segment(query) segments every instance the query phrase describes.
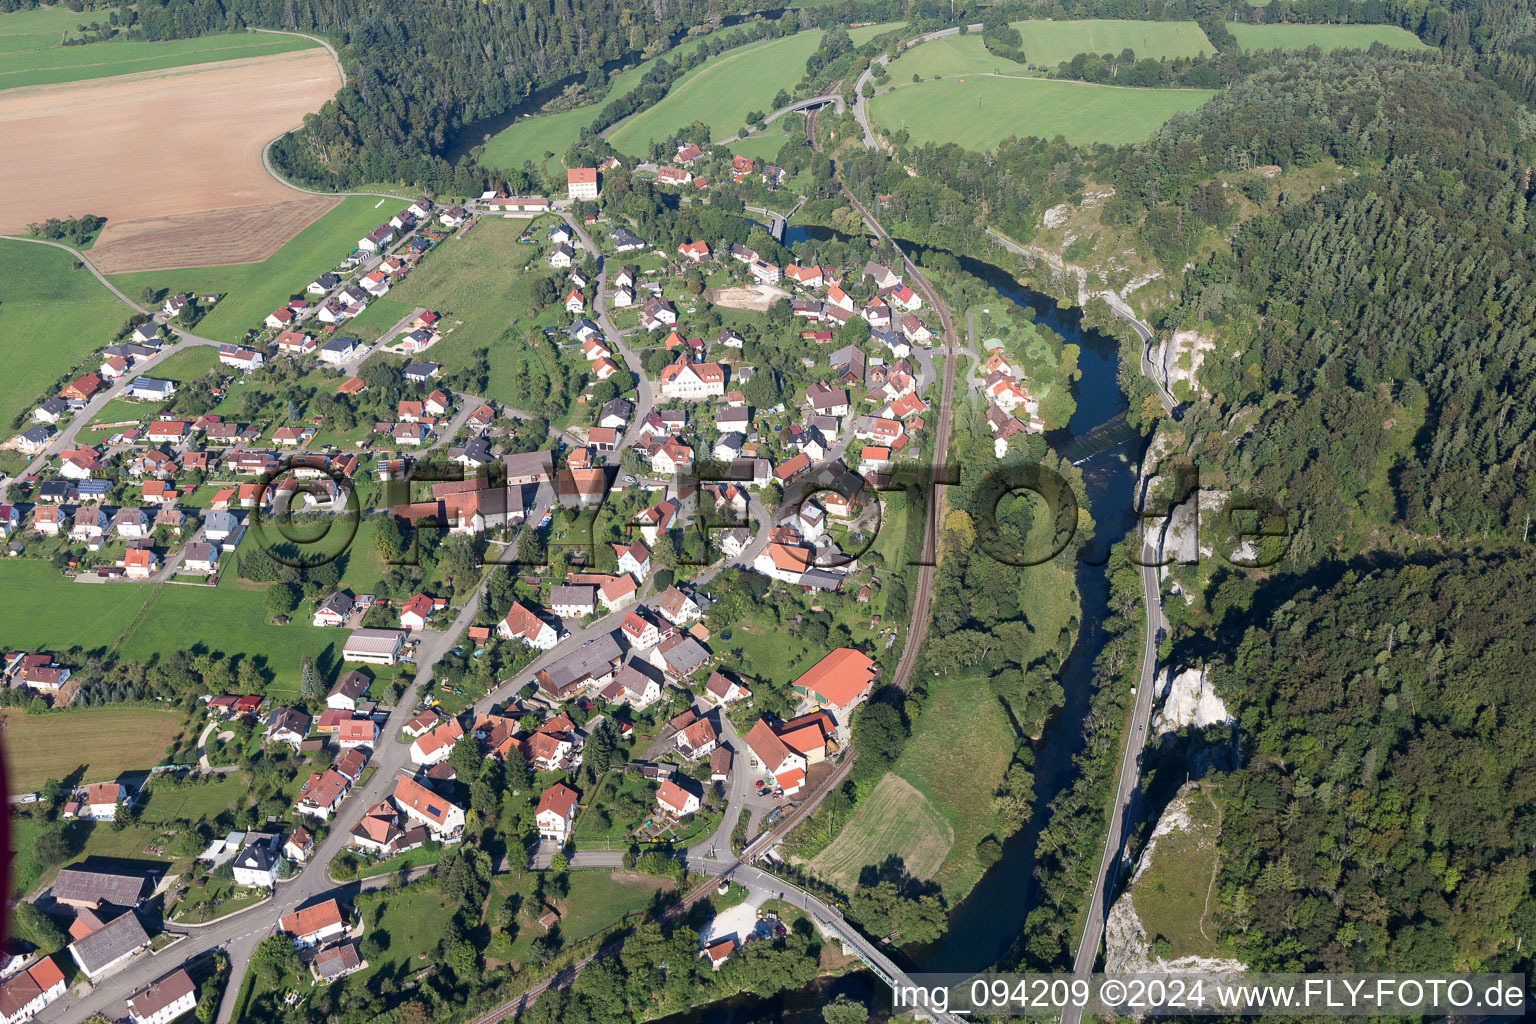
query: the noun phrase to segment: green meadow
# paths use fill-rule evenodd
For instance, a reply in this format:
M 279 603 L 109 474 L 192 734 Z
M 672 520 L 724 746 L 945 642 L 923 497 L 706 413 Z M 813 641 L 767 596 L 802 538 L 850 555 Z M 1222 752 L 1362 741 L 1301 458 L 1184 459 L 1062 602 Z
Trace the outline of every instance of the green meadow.
M 1434 49 L 1407 30 L 1391 25 L 1317 25 L 1293 24 L 1252 25 L 1233 23 L 1227 26 L 1243 49 L 1248 51 L 1273 49 L 1298 50 L 1316 46 L 1326 52 L 1341 48 L 1366 49 L 1376 42 L 1405 51 Z
M 135 298 L 144 286 L 173 293 L 220 293 L 224 296 L 194 329 L 198 335 L 228 342 L 239 342 L 249 328 L 258 327 L 269 313 L 305 288 L 318 274 L 336 267 L 356 246 L 360 238 L 400 209 L 402 202 L 386 198 L 381 206 L 377 197 L 348 197 L 264 260 L 252 263 L 116 274 L 110 278 L 126 294 Z
M 710 126 L 712 138 L 724 138 L 734 134 L 743 126 L 747 113 L 758 110 L 769 113 L 773 96 L 781 89 L 791 91 L 804 76 L 806 59 L 819 48 L 821 32 L 809 31 L 786 37 L 754 43 L 714 58 L 678 82 L 663 100 L 618 125 L 608 136 L 610 143 L 623 153 L 643 154 L 652 140 L 670 137 L 676 129 L 698 120 Z
M 108 10 L 74 12 L 60 6 L 0 15 L 0 89 L 56 84 L 313 48 L 318 44 L 300 37 L 240 32 L 216 34 L 196 38 L 151 42 L 118 38 L 65 46 L 64 40 L 94 37 L 94 32 L 80 32 L 78 26 L 109 20 Z
M 0 392 L 0 422 L 7 430 L 13 417 L 31 408 L 51 390 L 55 381 L 79 365 L 91 353 L 110 342 L 113 334 L 132 313 L 85 269 L 74 269 L 74 256 L 60 249 L 29 242 L 0 239 L 0 355 L 7 364 L 6 385 Z
M 1044 79 L 987 76 L 952 78 L 900 86 L 876 97 L 871 106 L 874 119 L 884 129 L 906 128 L 914 144 L 953 142 L 970 149 L 987 149 L 1012 136 L 1065 137 L 1070 143 L 1123 145 L 1143 139 L 1174 114 L 1198 108 L 1215 93 L 1204 90 L 1168 89 L 1132 89 Z

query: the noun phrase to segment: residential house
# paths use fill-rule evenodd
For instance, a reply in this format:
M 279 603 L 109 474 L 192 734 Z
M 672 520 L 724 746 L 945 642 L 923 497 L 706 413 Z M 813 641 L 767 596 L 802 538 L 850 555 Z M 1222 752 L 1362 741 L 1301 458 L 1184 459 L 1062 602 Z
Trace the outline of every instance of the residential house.
M 51 957 L 45 956 L 29 967 L 12 973 L 0 986 L 0 1024 L 21 1024 L 32 1019 L 41 1010 L 66 993 L 67 987 L 63 974 Z M 154 1024 L 166 1024 L 163 1020 Z
M 344 591 L 337 591 L 317 602 L 312 618 L 312 625 L 319 627 L 326 626 L 339 627 L 343 625 L 353 609 L 354 603 L 352 596 Z
M 577 688 L 588 687 L 600 689 L 612 681 L 623 654 L 617 641 L 611 633 L 605 633 L 546 667 L 537 671 L 535 677 L 542 692 L 556 699 L 567 699 Z
M 97 981 L 138 952 L 149 945 L 150 937 L 145 931 L 136 913 L 130 910 L 69 945 L 71 955 L 87 978 L 93 982 Z
M 282 743 L 297 749 L 309 732 L 311 723 L 310 717 L 303 712 L 287 707 L 277 707 L 269 714 L 263 741 L 270 743 Z
M 598 587 L 590 585 L 557 585 L 551 589 L 549 600 L 551 610 L 561 618 L 580 618 L 594 613 L 596 609 Z
M 438 839 L 454 836 L 461 832 L 465 822 L 465 810 L 412 779 L 402 777 L 397 780 L 393 795 L 393 800 L 408 820 L 424 826 Z
M 824 657 L 792 684 L 794 691 L 825 706 L 831 706 L 844 713 L 870 690 L 878 668 L 874 662 L 860 651 L 852 648 L 838 648 Z
M 697 760 L 709 754 L 718 745 L 718 734 L 708 718 L 702 717 L 697 719 L 677 732 L 674 739 L 675 745 L 680 754 L 691 760 Z
M 446 718 L 434 727 L 420 735 L 413 741 L 410 753 L 413 763 L 420 765 L 433 765 L 447 759 L 456 743 L 465 733 L 462 725 L 456 718 Z
M 598 173 L 595 168 L 581 167 L 567 169 L 568 196 L 572 200 L 596 200 L 599 196 L 599 188 Z
M 296 947 L 309 947 L 321 945 L 344 934 L 347 929 L 347 920 L 336 899 L 332 898 L 318 904 L 300 909 L 294 913 L 281 917 L 278 923 L 279 930 L 290 937 Z
M 328 768 L 321 772 L 312 774 L 301 790 L 295 802 L 296 813 L 329 821 L 349 792 L 352 784 L 348 778 L 332 768 Z
M 656 801 L 658 810 L 663 814 L 673 819 L 681 818 L 698 811 L 701 806 L 700 795 L 692 791 L 692 782 L 688 780 L 689 788 L 685 788 L 675 777 L 663 782 L 658 790 Z
M 650 616 L 648 609 L 640 607 L 628 612 L 622 622 L 620 628 L 631 647 L 637 650 L 646 650 L 657 645 L 661 639 L 661 628 Z
M 717 704 L 723 705 L 735 701 L 751 698 L 751 691 L 746 688 L 733 678 L 720 671 L 713 671 L 706 681 L 705 688 Z
M 520 602 L 514 602 L 507 614 L 497 625 L 498 634 L 504 639 L 519 639 L 529 648 L 539 650 L 548 650 L 556 644 L 559 638 L 556 629 Z
M 259 835 L 237 854 L 232 863 L 235 884 L 247 887 L 273 888 L 279 876 L 279 865 L 282 861 L 280 850 L 280 835 L 275 833 L 268 835 Z
M 664 399 L 695 400 L 723 396 L 725 391 L 726 373 L 723 367 L 714 363 L 691 363 L 685 356 L 663 369 L 660 376 L 660 389 Z
M 569 839 L 578 799 L 577 791 L 561 783 L 557 783 L 544 790 L 537 807 L 536 816 L 537 825 L 541 839 L 551 841 L 563 846 Z

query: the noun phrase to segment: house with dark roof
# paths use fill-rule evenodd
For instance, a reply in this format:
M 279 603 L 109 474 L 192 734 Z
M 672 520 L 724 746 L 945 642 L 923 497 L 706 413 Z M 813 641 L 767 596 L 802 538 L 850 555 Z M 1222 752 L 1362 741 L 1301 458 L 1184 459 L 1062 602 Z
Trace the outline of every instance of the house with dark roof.
M 150 938 L 134 912 L 130 910 L 70 945 L 70 953 L 83 973 L 94 982 L 141 950 L 149 946 Z
M 74 868 L 64 868 L 58 873 L 51 887 L 51 893 L 55 901 L 76 908 L 96 908 L 104 903 L 122 907 L 134 907 L 139 903 L 144 891 L 146 880 L 139 876 L 90 871 Z

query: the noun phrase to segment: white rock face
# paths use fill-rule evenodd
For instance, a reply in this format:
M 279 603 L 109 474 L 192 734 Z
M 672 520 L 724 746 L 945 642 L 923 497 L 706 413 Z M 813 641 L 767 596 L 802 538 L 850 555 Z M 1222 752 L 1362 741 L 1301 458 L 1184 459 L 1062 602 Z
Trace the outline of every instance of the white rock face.
M 1069 218 L 1072 208 L 1070 203 L 1062 203 L 1045 211 L 1042 216 L 1042 223 L 1045 228 L 1050 229 L 1059 227 L 1066 223 Z
M 1191 726 L 1198 728 L 1229 723 L 1233 720 L 1224 704 L 1211 688 L 1203 668 L 1184 669 L 1172 676 L 1168 668 L 1163 668 L 1159 673 L 1156 684 L 1163 703 L 1152 718 L 1152 733 L 1157 736 Z
M 1171 391 L 1176 381 L 1186 381 L 1197 394 L 1201 389 L 1196 379 L 1199 370 L 1207 353 L 1214 350 L 1217 341 L 1214 337 L 1194 331 L 1183 330 L 1175 332 L 1162 342 L 1155 356 L 1154 361 L 1166 387 Z

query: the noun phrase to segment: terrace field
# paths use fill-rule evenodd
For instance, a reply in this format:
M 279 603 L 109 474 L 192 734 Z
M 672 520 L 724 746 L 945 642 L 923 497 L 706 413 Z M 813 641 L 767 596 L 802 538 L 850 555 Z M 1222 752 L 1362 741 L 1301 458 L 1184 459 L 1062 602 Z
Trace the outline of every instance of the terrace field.
M 1254 25 L 1232 23 L 1227 25 L 1243 50 L 1248 51 L 1273 49 L 1298 50 L 1315 45 L 1326 52 L 1342 48 L 1368 49 L 1375 42 L 1406 51 L 1435 49 L 1407 30 L 1391 25 L 1323 25 L 1288 24 Z
M 85 269 L 74 270 L 74 258 L 63 250 L 20 241 L 0 240 L 0 356 L 7 364 L 6 385 L 0 392 L 0 422 L 9 434 L 10 420 L 33 407 L 54 382 L 96 349 L 110 342 L 113 333 L 132 313 Z
M 1074 144 L 1125 145 L 1147 137 L 1174 114 L 1197 108 L 1215 94 L 1211 91 L 1188 89 L 1133 89 L 1033 78 L 974 74 L 898 86 L 877 96 L 870 104 L 873 117 L 883 130 L 906 128 L 914 145 L 955 143 L 970 149 L 987 149 L 1012 136 L 1062 137 Z
M 43 715 L 28 715 L 18 708 L 0 711 L 8 788 L 13 793 L 34 791 L 48 778 L 62 779 L 78 771 L 81 781 L 108 781 L 129 770 L 144 771 L 160 761 L 165 748 L 186 721 L 180 711 L 134 706 L 128 707 L 77 708 Z

